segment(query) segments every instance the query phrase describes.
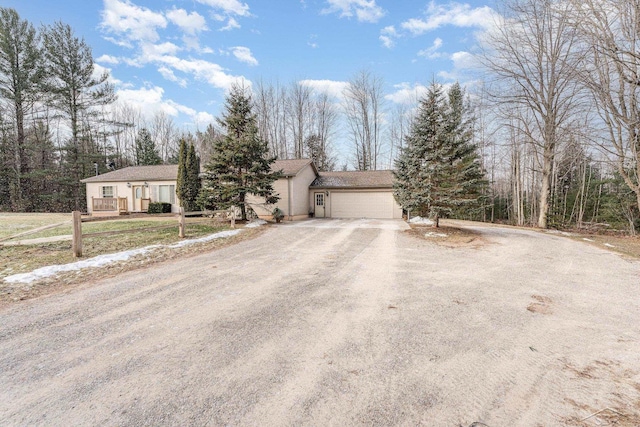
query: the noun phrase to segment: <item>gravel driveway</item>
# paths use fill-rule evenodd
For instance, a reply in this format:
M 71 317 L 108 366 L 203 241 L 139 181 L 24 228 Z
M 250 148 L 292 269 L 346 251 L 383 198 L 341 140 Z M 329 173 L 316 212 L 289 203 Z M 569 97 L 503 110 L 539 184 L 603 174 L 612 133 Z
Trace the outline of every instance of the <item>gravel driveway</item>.
M 487 243 L 479 248 L 446 248 L 406 234 L 400 221 L 361 221 L 313 220 L 276 226 L 256 239 L 219 250 L 123 274 L 62 293 L 17 304 L 0 310 L 0 425 L 286 425 L 372 425 L 481 426 L 517 426 L 596 425 L 611 420 L 628 426 L 640 424 L 640 263 L 598 248 L 545 233 L 475 225 Z

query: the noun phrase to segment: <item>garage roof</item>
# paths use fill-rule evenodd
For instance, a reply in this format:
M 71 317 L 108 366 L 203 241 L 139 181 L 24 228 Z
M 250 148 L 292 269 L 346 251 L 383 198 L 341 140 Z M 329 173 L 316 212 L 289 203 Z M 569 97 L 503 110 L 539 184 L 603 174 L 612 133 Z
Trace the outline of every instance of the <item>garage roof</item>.
M 152 166 L 133 166 L 80 180 L 84 183 L 93 182 L 100 182 L 141 181 L 158 181 L 177 180 L 178 165 L 154 165 Z
M 287 159 L 285 160 L 276 160 L 271 168 L 274 171 L 282 171 L 282 177 L 292 177 L 297 175 L 301 171 L 310 163 L 317 176 L 317 170 L 311 159 Z
M 310 187 L 315 188 L 324 188 L 328 189 L 335 188 L 392 188 L 394 179 L 393 171 L 389 170 L 378 170 L 376 171 L 351 171 L 329 172 L 320 172 L 318 178 L 312 183 Z

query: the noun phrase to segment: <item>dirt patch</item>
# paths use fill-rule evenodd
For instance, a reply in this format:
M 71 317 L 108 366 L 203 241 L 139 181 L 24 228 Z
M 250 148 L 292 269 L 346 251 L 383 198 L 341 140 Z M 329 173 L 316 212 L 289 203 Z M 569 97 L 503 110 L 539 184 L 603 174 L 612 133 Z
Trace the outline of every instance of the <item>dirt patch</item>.
M 482 246 L 487 243 L 482 238 L 481 233 L 470 229 L 450 226 L 442 226 L 438 227 L 418 225 L 411 224 L 411 229 L 404 231 L 414 237 L 432 242 L 439 245 L 452 248 L 459 248 L 464 247 L 476 248 Z
M 265 231 L 268 227 L 246 228 L 242 233 L 228 238 L 218 239 L 203 243 L 199 243 L 178 248 L 165 248 L 153 251 L 147 254 L 135 257 L 129 260 L 117 262 L 100 268 L 89 268 L 76 271 L 63 273 L 26 284 L 8 284 L 0 281 L 0 307 L 13 303 L 55 293 L 68 291 L 84 283 L 92 282 L 101 279 L 115 276 L 124 272 L 146 267 L 158 263 L 169 260 L 188 257 L 215 250 L 257 237 Z M 38 256 L 45 255 L 47 251 L 46 247 L 37 247 L 30 250 L 30 256 Z
M 608 249 L 636 259 L 640 259 L 640 236 L 627 236 L 598 234 L 583 234 L 572 231 L 571 236 L 573 239 L 585 242 L 595 246 Z
M 535 301 L 528 305 L 527 310 L 533 313 L 538 313 L 547 315 L 553 313 L 551 305 L 553 301 L 548 297 L 537 295 L 532 295 L 531 298 Z
M 563 425 L 583 427 L 606 426 L 636 427 L 640 425 L 640 400 L 630 399 L 619 392 L 614 392 L 609 406 L 597 408 L 566 397 L 565 401 L 577 409 L 581 415 L 577 415 L 563 419 Z M 596 381 L 602 379 L 615 384 L 626 383 L 629 378 L 633 377 L 634 373 L 628 370 L 622 369 L 619 362 L 608 360 L 597 360 L 586 367 L 579 367 L 565 360 L 562 368 L 577 380 Z M 640 385 L 634 384 L 635 389 L 640 390 Z

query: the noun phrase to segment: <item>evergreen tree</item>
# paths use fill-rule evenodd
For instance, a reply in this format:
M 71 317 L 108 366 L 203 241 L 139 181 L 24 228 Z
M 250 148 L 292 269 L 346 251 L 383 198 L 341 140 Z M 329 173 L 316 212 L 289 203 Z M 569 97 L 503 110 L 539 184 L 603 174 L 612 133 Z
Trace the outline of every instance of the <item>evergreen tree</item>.
M 200 200 L 202 207 L 212 209 L 223 209 L 233 206 L 240 207 L 243 221 L 247 219 L 246 196 L 250 194 L 265 198 L 265 203 L 275 203 L 279 198 L 273 194 L 273 182 L 278 178 L 279 174 L 271 171 L 271 165 L 276 159 L 268 156 L 268 143 L 259 137 L 255 116 L 252 111 L 252 102 L 247 90 L 243 86 L 234 85 L 226 98 L 224 115 L 217 121 L 225 133 L 224 137 L 216 140 L 211 160 L 205 166 L 204 180 Z
M 196 153 L 195 147 L 192 142 L 189 146 L 187 158 L 187 163 L 188 193 L 189 210 L 195 210 L 197 207 L 197 200 L 201 189 L 200 168 L 200 160 Z
M 95 108 L 115 101 L 115 94 L 112 86 L 107 81 L 109 74 L 105 73 L 98 77 L 94 77 L 94 65 L 91 48 L 82 39 L 75 36 L 71 26 L 58 21 L 52 27 L 46 27 L 43 33 L 43 49 L 46 74 L 44 89 L 48 96 L 50 105 L 59 111 L 66 120 L 70 133 L 70 137 L 64 149 L 63 158 L 63 178 L 66 182 L 66 196 L 70 198 L 70 208 L 80 210 L 86 199 L 84 195 L 85 187 L 79 181 L 92 173 L 96 146 L 92 141 L 90 135 L 91 124 L 100 120 L 99 111 Z
M 186 141 L 183 137 L 180 141 L 180 146 L 178 164 L 178 172 L 176 192 L 180 201 L 181 205 L 187 211 L 192 211 L 196 209 L 197 205 L 197 200 L 201 187 L 199 174 L 200 170 L 200 163 L 196 153 L 193 143 L 189 144 L 188 149 Z
M 162 164 L 162 159 L 152 138 L 150 132 L 145 128 L 140 129 L 136 138 L 135 143 L 136 165 L 158 165 Z
M 41 54 L 38 45 L 38 37 L 32 24 L 27 21 L 21 20 L 18 14 L 14 9 L 6 8 L 0 8 L 0 95 L 10 108 L 16 137 L 11 138 L 13 147 L 8 147 L 13 155 L 8 180 L 12 210 L 17 211 L 28 209 L 26 205 L 29 199 L 30 184 L 28 179 L 30 154 L 26 137 L 25 120 L 35 102 L 39 97 L 39 85 L 43 75 Z
M 420 103 L 417 115 L 406 138 L 406 146 L 396 163 L 394 194 L 400 205 L 414 214 L 434 218 L 438 227 L 440 217 L 450 216 L 456 210 L 477 204 L 484 181 L 476 148 L 472 143 L 472 119 L 468 108 L 465 104 L 464 93 L 458 84 L 453 85 L 445 98 L 440 84 L 432 83 L 425 97 Z

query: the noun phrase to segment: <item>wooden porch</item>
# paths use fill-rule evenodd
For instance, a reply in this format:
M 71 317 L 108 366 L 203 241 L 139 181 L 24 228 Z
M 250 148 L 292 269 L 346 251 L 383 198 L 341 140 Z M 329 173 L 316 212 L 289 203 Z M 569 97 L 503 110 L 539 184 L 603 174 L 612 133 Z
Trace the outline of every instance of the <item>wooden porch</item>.
M 128 202 L 126 197 L 110 198 L 92 198 L 92 216 L 110 216 L 121 215 L 129 213 L 128 208 Z

